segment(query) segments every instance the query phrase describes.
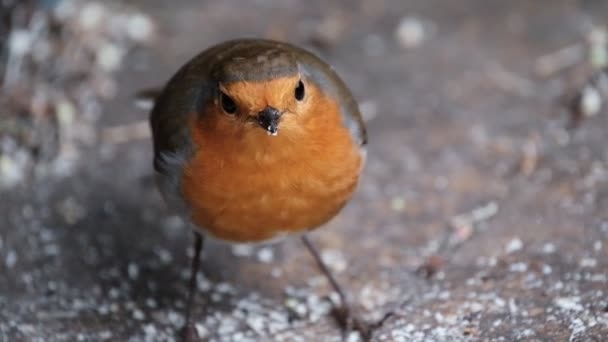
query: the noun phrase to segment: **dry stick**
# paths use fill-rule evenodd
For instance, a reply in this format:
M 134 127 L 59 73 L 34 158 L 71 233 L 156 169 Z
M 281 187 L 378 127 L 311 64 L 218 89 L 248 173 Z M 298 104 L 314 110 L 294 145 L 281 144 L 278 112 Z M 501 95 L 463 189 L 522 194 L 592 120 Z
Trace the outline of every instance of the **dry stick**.
M 552 53 L 539 57 L 535 63 L 535 70 L 538 75 L 542 77 L 549 77 L 580 62 L 584 57 L 585 52 L 584 44 L 578 43 L 563 48 Z
M 119 144 L 142 139 L 147 139 L 150 135 L 150 129 L 148 121 L 143 120 L 132 123 L 106 128 L 102 131 L 102 141 L 106 143 L 115 144 Z

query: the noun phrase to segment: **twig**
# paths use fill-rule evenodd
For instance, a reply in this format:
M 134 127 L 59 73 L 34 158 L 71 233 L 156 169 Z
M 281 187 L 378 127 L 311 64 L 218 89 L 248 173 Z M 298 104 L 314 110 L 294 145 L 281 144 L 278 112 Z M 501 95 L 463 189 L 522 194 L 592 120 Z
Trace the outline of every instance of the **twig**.
M 107 143 L 114 144 L 119 144 L 129 142 L 134 140 L 145 139 L 150 137 L 150 132 L 149 123 L 144 120 L 124 125 L 114 126 L 116 127 L 105 128 L 102 132 L 102 140 Z
M 576 43 L 558 50 L 549 54 L 540 57 L 536 60 L 534 69 L 537 74 L 542 77 L 549 77 L 561 71 L 577 64 L 584 59 L 585 53 L 584 43 Z
M 487 73 L 490 79 L 500 88 L 506 91 L 515 93 L 521 96 L 530 96 L 534 93 L 535 86 L 533 82 L 521 76 L 507 70 L 503 66 L 499 65 L 493 65 Z

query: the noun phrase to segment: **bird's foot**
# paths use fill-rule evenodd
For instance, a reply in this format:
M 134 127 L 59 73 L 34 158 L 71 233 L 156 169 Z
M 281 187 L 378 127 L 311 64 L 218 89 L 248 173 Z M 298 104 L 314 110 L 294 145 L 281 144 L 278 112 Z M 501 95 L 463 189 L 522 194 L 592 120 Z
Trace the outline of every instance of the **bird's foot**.
M 182 341 L 185 342 L 199 342 L 200 340 L 196 329 L 194 325 L 190 322 L 187 322 L 183 327 L 180 332 L 181 337 L 180 335 Z
M 354 331 L 359 333 L 363 341 L 370 341 L 374 329 L 373 325 L 369 323 L 362 320 L 361 318 L 354 314 L 350 307 L 346 305 L 333 308 L 332 315 L 339 326 L 342 330 L 343 336 L 347 336 Z
M 362 340 L 366 342 L 371 340 L 375 331 L 379 329 L 388 319 L 394 315 L 394 312 L 387 313 L 380 319 L 376 321 L 366 321 L 354 313 L 349 305 L 343 305 L 335 308 L 332 311 L 332 315 L 342 331 L 345 340 L 351 332 L 357 332 Z

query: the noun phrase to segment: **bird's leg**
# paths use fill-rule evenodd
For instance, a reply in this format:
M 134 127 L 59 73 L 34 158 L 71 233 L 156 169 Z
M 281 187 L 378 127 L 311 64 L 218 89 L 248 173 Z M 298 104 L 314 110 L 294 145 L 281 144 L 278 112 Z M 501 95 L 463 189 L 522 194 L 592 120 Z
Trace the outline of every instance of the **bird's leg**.
M 306 234 L 302 236 L 302 241 L 315 260 L 319 268 L 329 281 L 334 290 L 338 293 L 342 306 L 334 309 L 334 317 L 345 333 L 353 329 L 359 332 L 364 340 L 369 340 L 373 331 L 373 327 L 358 319 L 357 318 L 352 311 L 351 306 L 342 288 L 335 278 L 333 274 L 322 259 L 319 253 Z
M 199 232 L 194 232 L 194 254 L 191 265 L 191 269 L 188 293 L 185 312 L 185 324 L 182 331 L 182 337 L 185 342 L 193 342 L 197 340 L 198 336 L 195 327 L 192 322 L 191 317 L 192 309 L 196 291 L 197 277 L 200 266 L 200 256 L 203 246 L 204 238 Z

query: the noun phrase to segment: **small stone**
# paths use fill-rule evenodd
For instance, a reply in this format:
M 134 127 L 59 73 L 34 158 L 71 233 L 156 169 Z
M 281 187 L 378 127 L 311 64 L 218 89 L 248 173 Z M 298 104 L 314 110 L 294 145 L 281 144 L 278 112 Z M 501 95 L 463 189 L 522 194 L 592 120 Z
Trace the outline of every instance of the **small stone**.
M 58 255 L 60 250 L 58 245 L 54 244 L 49 244 L 44 247 L 44 253 L 45 255 L 50 257 L 52 256 L 56 256 Z
M 147 300 L 146 298 L 146 305 L 150 308 L 156 308 L 158 306 L 156 300 L 152 298 L 148 298 Z
M 14 158 L 4 155 L 0 155 L 0 188 L 4 188 L 6 189 L 11 188 L 15 186 L 23 181 L 25 172 L 24 171 L 25 165 Z
M 139 272 L 139 268 L 137 264 L 133 263 L 129 263 L 128 268 L 128 273 L 129 277 L 131 280 L 135 280 L 138 278 Z
M 195 324 L 195 328 L 199 337 L 200 338 L 204 338 L 208 336 L 209 335 L 209 331 L 208 330 L 203 324 L 197 323 Z
M 602 97 L 598 89 L 594 86 L 589 85 L 584 87 L 581 93 L 579 108 L 580 111 L 583 115 L 588 117 L 597 115 L 601 109 L 602 105 Z
M 263 263 L 270 263 L 273 261 L 274 257 L 274 252 L 272 248 L 268 247 L 265 247 L 260 249 L 257 253 L 257 260 Z
M 234 292 L 234 290 L 233 286 L 228 283 L 224 282 L 220 282 L 222 283 L 217 284 L 215 289 L 219 292 L 224 294 Z
M 263 334 L 265 325 L 263 317 L 258 315 L 252 315 L 247 318 L 246 323 L 251 329 L 260 334 Z
M 543 247 L 542 249 L 543 253 L 547 254 L 551 254 L 555 253 L 557 249 L 555 245 L 551 243 L 546 243 Z
M 88 30 L 94 30 L 98 28 L 102 23 L 105 19 L 107 14 L 105 7 L 99 3 L 95 2 L 89 2 L 83 6 L 80 10 L 79 24 L 83 29 Z
M 99 334 L 99 338 L 103 340 L 107 340 L 112 338 L 113 336 L 112 332 L 110 331 L 104 331 Z
M 157 254 L 161 262 L 166 265 L 167 264 L 171 263 L 172 259 L 172 255 L 171 254 L 168 250 L 165 249 L 161 249 L 157 251 Z
M 593 258 L 582 258 L 580 262 L 580 267 L 585 268 L 593 268 L 597 266 L 597 260 Z
M 5 264 L 7 268 L 12 269 L 16 264 L 18 259 L 17 254 L 14 250 L 10 250 L 7 254 L 5 260 Z
M 505 248 L 505 252 L 509 254 L 520 250 L 523 248 L 523 242 L 518 238 L 514 238 L 507 244 Z
M 347 263 L 345 258 L 341 251 L 334 249 L 325 249 L 321 251 L 321 257 L 323 261 L 329 267 L 336 272 L 340 272 L 344 271 L 347 267 Z
M 174 215 L 167 217 L 163 222 L 163 228 L 169 230 L 178 230 L 183 228 L 185 224 L 183 220 L 180 216 L 176 215 Z
M 97 311 L 99 314 L 104 316 L 109 314 L 110 313 L 110 309 L 108 305 L 100 305 L 99 307 L 98 305 Z
M 154 30 L 154 26 L 150 18 L 142 14 L 138 13 L 137 14 L 131 15 L 128 21 L 127 26 L 127 32 L 131 39 L 140 42 L 144 42 L 148 41 L 152 38 Z
M 102 46 L 97 50 L 96 59 L 98 65 L 103 69 L 107 71 L 113 71 L 117 70 L 122 62 L 125 53 L 124 49 L 116 45 L 110 44 L 109 43 Z
M 358 342 L 362 341 L 362 339 L 360 333 L 356 331 L 354 331 L 349 333 L 347 338 L 346 341 L 349 342 Z
M 254 249 L 252 245 L 246 244 L 237 244 L 232 246 L 232 254 L 239 257 L 248 257 L 252 255 L 254 251 Z
M 422 21 L 415 17 L 409 16 L 402 18 L 397 28 L 395 33 L 398 43 L 404 48 L 408 49 L 417 47 L 423 42 L 426 37 L 426 32 L 425 27 Z
M 526 263 L 520 262 L 519 263 L 511 264 L 509 268 L 511 272 L 523 272 L 527 271 L 528 267 Z
M 391 201 L 391 208 L 393 211 L 400 212 L 404 210 L 406 206 L 406 202 L 404 198 L 402 197 L 394 197 Z
M 170 311 L 167 316 L 168 321 L 175 327 L 181 327 L 184 323 L 184 317 L 180 314 L 174 311 Z
M 12 55 L 16 57 L 21 58 L 30 52 L 32 45 L 33 39 L 32 34 L 27 30 L 17 29 L 11 31 L 9 38 L 9 50 Z
M 510 298 L 508 304 L 509 302 L 509 311 L 511 315 L 516 315 L 518 311 L 518 307 L 516 303 L 514 298 Z
M 156 337 L 158 333 L 156 327 L 152 324 L 145 324 L 143 328 L 144 332 L 147 337 Z
M 274 267 L 271 271 L 271 276 L 275 278 L 280 278 L 282 275 L 282 269 L 278 267 Z
M 580 303 L 580 297 L 563 297 L 559 298 L 555 298 L 554 303 L 560 308 L 567 311 L 582 311 L 583 309 L 582 305 Z
M 137 309 L 133 311 L 133 318 L 137 320 L 143 320 L 145 319 L 145 315 L 144 314 L 141 310 Z
M 365 122 L 368 122 L 374 119 L 377 115 L 378 110 L 377 105 L 375 102 L 371 101 L 367 100 L 369 101 L 362 101 L 359 105 L 359 109 L 360 107 L 361 114 Z
M 602 247 L 602 241 L 598 240 L 594 242 L 593 247 L 594 251 L 598 252 L 601 251 Z

